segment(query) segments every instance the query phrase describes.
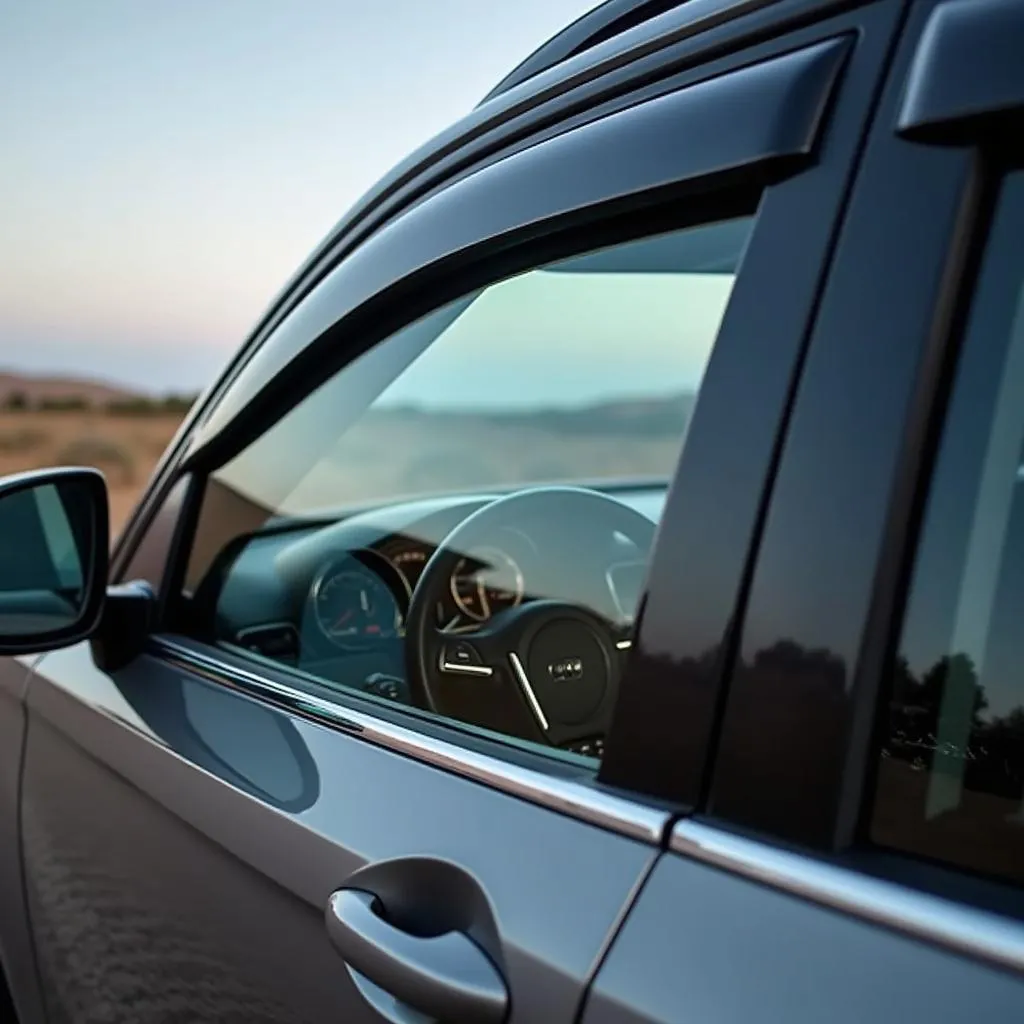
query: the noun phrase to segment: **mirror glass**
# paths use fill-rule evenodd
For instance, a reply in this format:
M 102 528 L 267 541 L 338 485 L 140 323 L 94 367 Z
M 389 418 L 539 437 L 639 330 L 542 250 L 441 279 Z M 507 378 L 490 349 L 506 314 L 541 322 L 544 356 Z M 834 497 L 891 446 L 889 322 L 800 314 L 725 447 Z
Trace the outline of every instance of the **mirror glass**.
M 0 492 L 0 639 L 43 637 L 74 627 L 86 610 L 101 526 L 95 507 L 95 489 L 85 480 L 72 474 L 64 477 L 40 475 L 40 483 Z

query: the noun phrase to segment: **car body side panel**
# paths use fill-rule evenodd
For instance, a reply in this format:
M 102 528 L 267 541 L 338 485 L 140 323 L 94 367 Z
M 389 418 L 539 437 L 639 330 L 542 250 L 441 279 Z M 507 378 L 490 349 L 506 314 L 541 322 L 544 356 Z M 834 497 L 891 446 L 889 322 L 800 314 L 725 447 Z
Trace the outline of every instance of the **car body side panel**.
M 500 933 L 515 1022 L 569 1022 L 617 916 L 656 855 L 655 847 L 598 829 L 372 745 L 362 739 L 276 710 L 146 656 L 113 678 L 98 671 L 85 645 L 47 656 L 29 694 L 32 739 L 25 762 L 23 797 L 27 884 L 51 1021 L 167 1021 L 173 1013 L 209 1021 L 375 1021 L 328 940 L 323 916 L 330 894 L 365 863 L 406 856 L 439 857 L 463 867 L 488 894 Z
M 789 1024 L 796 1019 L 842 1024 L 903 1024 L 910 1021 L 951 1024 L 967 1021 L 1019 1021 L 1024 1011 L 1024 979 L 823 907 L 672 852 L 659 861 L 598 976 L 584 1012 L 581 1024 L 723 1024 L 754 1020 L 761 1024 Z
M 0 935 L 0 962 L 12 997 L 23 1024 L 33 1024 L 41 1019 L 42 1008 L 28 922 L 26 917 L 20 848 L 19 797 L 19 781 L 25 733 L 25 710 L 22 702 L 34 658 L 0 658 L 0 921 L 4 922 Z M 3 983 L 0 979 L 0 1012 L 4 1009 Z

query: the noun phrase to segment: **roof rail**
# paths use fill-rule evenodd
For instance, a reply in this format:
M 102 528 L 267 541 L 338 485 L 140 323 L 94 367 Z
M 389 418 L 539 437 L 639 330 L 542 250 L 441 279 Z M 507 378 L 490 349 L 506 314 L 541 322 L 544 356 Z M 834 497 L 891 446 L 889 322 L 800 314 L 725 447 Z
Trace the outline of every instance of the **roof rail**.
M 607 0 L 583 15 L 542 45 L 501 80 L 480 102 L 480 106 L 540 73 L 549 69 L 578 54 L 683 4 L 687 0 Z

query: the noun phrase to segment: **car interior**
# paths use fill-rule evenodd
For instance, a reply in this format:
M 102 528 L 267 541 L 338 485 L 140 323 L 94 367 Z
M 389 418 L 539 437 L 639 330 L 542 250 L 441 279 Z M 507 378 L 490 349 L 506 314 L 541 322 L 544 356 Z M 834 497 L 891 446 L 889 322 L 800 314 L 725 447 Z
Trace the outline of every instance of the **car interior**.
M 482 494 L 459 494 L 402 501 L 356 511 L 331 521 L 275 523 L 227 545 L 191 595 L 191 616 L 211 642 L 231 645 L 332 683 L 529 740 L 551 742 L 582 755 L 600 754 L 621 660 L 629 648 L 655 526 L 667 490 L 664 481 L 585 487 L 549 486 Z M 507 658 L 519 648 L 534 652 L 518 656 L 539 702 L 559 715 L 542 726 L 519 691 L 484 676 L 486 668 L 499 677 L 516 670 Z M 566 659 L 587 657 L 589 687 L 567 687 L 547 670 L 564 650 Z

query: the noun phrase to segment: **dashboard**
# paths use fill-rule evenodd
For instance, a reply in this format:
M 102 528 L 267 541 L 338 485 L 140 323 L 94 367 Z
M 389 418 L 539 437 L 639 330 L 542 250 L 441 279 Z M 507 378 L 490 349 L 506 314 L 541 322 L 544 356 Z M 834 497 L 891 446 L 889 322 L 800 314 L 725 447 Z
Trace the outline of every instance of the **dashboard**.
M 456 525 L 498 496 L 489 494 L 417 500 L 364 511 L 334 521 L 276 525 L 248 539 L 213 571 L 194 598 L 211 625 L 212 640 L 229 643 L 319 676 L 395 699 L 403 698 L 405 618 L 413 591 L 434 551 Z M 472 633 L 499 612 L 537 598 L 558 597 L 586 602 L 601 614 L 628 626 L 636 612 L 647 564 L 627 538 L 610 535 L 607 552 L 601 553 L 605 579 L 584 594 L 582 583 L 573 591 L 573 564 L 553 565 L 550 551 L 542 552 L 527 530 L 502 526 L 482 545 L 461 553 L 445 585 L 437 588 L 435 615 L 438 626 L 452 633 Z M 614 492 L 614 497 L 653 521 L 659 518 L 665 494 L 663 487 Z

